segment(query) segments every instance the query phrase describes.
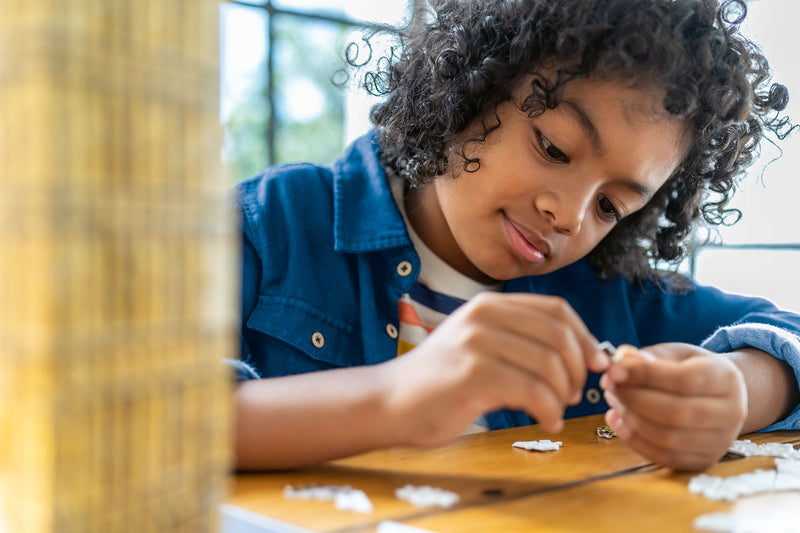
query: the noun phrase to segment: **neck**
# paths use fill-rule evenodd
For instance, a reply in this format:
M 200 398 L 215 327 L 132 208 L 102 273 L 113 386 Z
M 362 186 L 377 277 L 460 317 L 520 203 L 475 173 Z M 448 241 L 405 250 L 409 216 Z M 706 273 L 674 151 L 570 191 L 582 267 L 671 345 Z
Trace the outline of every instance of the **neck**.
M 454 237 L 440 206 L 436 188 L 433 184 L 428 184 L 418 189 L 406 189 L 404 196 L 404 205 L 409 222 L 418 236 L 429 249 L 441 259 L 453 268 L 468 277 L 481 283 L 488 284 L 496 282 L 474 266 L 464 254 Z

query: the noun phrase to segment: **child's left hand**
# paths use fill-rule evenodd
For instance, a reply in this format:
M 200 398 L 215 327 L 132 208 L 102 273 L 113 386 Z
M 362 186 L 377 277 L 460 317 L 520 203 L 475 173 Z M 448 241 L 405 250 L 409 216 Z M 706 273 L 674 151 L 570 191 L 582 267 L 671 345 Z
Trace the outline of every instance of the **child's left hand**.
M 640 349 L 625 345 L 617 349 L 618 358 L 601 378 L 601 385 L 605 390 L 605 398 L 611 408 L 606 414 L 606 421 L 619 437 L 643 456 L 659 464 L 678 470 L 700 470 L 706 468 L 721 458 L 740 433 L 747 416 L 747 390 L 741 371 L 726 357 L 689 344 L 667 343 Z

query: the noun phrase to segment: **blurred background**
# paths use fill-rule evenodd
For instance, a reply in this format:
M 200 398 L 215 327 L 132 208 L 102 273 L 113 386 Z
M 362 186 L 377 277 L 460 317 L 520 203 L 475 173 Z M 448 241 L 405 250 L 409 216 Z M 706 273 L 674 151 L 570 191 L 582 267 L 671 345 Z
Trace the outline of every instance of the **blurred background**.
M 230 1 L 221 3 L 221 120 L 225 131 L 223 160 L 233 181 L 244 179 L 270 165 L 296 161 L 332 163 L 350 142 L 369 129 L 368 110 L 375 101 L 357 86 L 358 79 L 346 86 L 337 86 L 347 43 L 362 44 L 362 36 L 377 29 L 381 37 L 373 41 L 375 56 L 381 57 L 392 44 L 390 26 L 404 22 L 410 16 L 412 0 L 276 0 L 264 2 Z M 765 296 L 783 307 L 800 313 L 800 210 L 797 205 L 800 194 L 800 134 L 794 134 L 777 145 L 765 142 L 761 156 L 734 197 L 733 206 L 743 210 L 741 222 L 713 233 L 711 244 L 706 244 L 706 232 L 700 231 L 690 256 L 681 269 L 701 283 L 714 285 L 732 292 Z M 796 20 L 800 19 L 800 4 L 791 0 L 750 0 L 746 32 L 762 47 L 773 67 L 775 80 L 788 86 L 792 100 L 787 110 L 790 117 L 800 122 L 800 74 L 793 45 Z

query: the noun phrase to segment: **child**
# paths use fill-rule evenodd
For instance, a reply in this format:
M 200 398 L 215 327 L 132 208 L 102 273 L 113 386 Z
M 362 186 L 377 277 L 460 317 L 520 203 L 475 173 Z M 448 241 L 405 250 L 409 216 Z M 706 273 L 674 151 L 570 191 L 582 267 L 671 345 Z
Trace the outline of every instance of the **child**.
M 681 260 L 684 241 L 699 218 L 720 224 L 735 182 L 754 156 L 765 128 L 784 134 L 787 124 L 777 116 L 788 100 L 784 86 L 769 84 L 767 60 L 736 31 L 746 11 L 743 1 L 687 0 L 433 0 L 426 18 L 405 31 L 402 52 L 384 70 L 367 76 L 368 85 L 387 98 L 372 111 L 375 130 L 361 139 L 330 169 L 303 164 L 277 167 L 239 185 L 244 237 L 242 368 L 265 378 L 241 381 L 236 392 L 236 465 L 243 469 L 287 468 L 395 445 L 432 446 L 444 444 L 476 425 L 492 429 L 535 423 L 558 433 L 564 418 L 602 412 L 619 437 L 651 461 L 677 469 L 703 469 L 719 459 L 740 433 L 761 429 L 798 429 L 800 420 L 797 374 L 800 369 L 800 318 L 764 300 L 731 295 L 655 270 L 660 265 Z M 613 364 L 597 346 L 600 339 L 622 345 Z

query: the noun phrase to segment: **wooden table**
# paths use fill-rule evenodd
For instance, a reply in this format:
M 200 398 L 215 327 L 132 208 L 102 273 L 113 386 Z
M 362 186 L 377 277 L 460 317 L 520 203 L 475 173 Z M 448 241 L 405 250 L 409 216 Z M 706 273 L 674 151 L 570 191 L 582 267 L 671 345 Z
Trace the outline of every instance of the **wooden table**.
M 285 532 L 311 531 L 345 533 L 375 532 L 382 521 L 392 521 L 436 532 L 523 532 L 538 531 L 585 532 L 649 532 L 692 531 L 692 521 L 701 514 L 732 509 L 732 503 L 715 501 L 688 492 L 688 481 L 697 473 L 676 473 L 648 462 L 627 447 L 619 438 L 607 439 L 597 436 L 596 427 L 604 423 L 601 415 L 568 420 L 564 431 L 556 437 L 544 432 L 536 425 L 464 436 L 451 445 L 430 450 L 402 448 L 373 452 L 308 468 L 278 473 L 242 474 L 235 476 L 228 504 L 223 507 L 223 532 L 230 533 Z M 296 500 L 283 497 L 285 485 L 301 486 L 309 484 L 347 486 L 365 491 L 374 505 L 374 512 L 367 514 L 338 510 L 331 501 Z M 394 490 L 408 484 L 427 485 L 455 492 L 461 497 L 459 503 L 450 508 L 416 507 L 395 497 Z M 723 477 L 772 467 L 774 459 L 765 457 L 732 458 L 728 456 L 704 473 Z M 560 439 L 564 446 L 557 452 L 533 452 L 511 447 L 516 440 Z M 800 430 L 744 436 L 757 443 L 774 442 L 800 443 Z

